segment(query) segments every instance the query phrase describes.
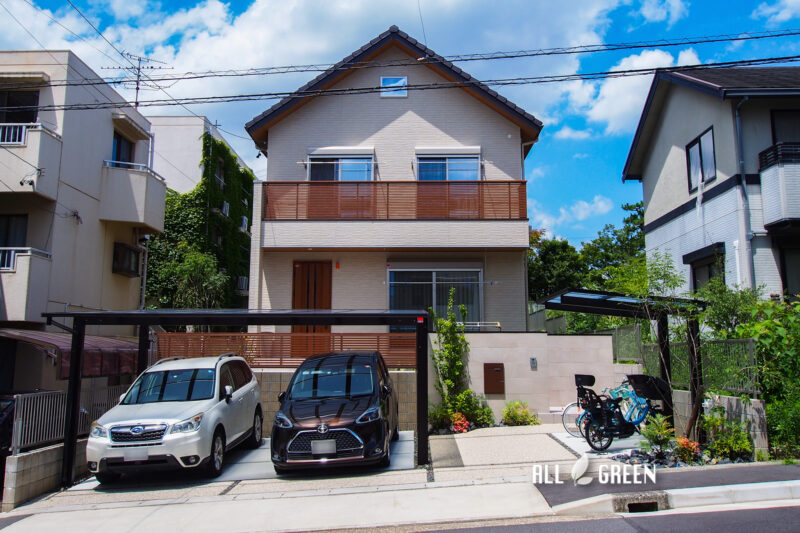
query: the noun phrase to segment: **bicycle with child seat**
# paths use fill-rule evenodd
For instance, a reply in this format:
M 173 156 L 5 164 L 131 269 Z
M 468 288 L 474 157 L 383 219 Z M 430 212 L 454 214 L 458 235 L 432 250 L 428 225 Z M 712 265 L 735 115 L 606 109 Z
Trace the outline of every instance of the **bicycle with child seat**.
M 624 413 L 626 420 L 633 420 L 639 418 L 644 404 L 643 400 L 639 398 L 630 386 L 627 379 L 624 379 L 621 384 L 616 387 L 602 389 L 602 393 L 612 398 L 624 398 L 620 406 Z M 581 428 L 581 423 L 586 413 L 580 406 L 579 402 L 576 401 L 566 406 L 562 413 L 562 425 L 569 434 L 575 437 L 584 438 Z
M 591 448 L 597 451 L 602 451 L 608 448 L 615 438 L 627 438 L 639 431 L 639 427 L 655 409 L 651 402 L 655 400 L 665 400 L 670 393 L 669 385 L 664 381 L 656 377 L 644 375 L 628 375 L 628 381 L 636 396 L 631 398 L 633 403 L 624 414 L 620 406 L 625 398 L 621 397 L 614 398 L 606 394 L 598 395 L 590 387 L 596 382 L 593 375 L 575 374 L 575 380 L 580 408 L 584 411 L 580 423 L 581 433 Z

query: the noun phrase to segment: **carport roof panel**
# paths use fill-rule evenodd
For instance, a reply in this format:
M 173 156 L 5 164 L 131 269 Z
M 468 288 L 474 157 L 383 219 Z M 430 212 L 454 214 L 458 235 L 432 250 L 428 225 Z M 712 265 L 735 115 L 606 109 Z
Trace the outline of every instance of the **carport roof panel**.
M 258 310 L 236 309 L 159 309 L 155 310 L 98 311 L 52 312 L 42 314 L 49 322 L 55 318 L 70 318 L 80 320 L 87 324 L 148 325 L 154 324 L 173 325 L 341 325 L 414 325 L 419 322 L 428 323 L 428 312 L 421 310 L 348 310 L 344 309 L 322 310 Z
M 544 305 L 546 309 L 635 318 L 654 318 L 660 313 L 673 314 L 679 314 L 683 313 L 692 314 L 705 307 L 705 302 L 698 300 L 652 296 L 642 298 L 613 292 L 568 288 L 542 299 L 537 302 Z

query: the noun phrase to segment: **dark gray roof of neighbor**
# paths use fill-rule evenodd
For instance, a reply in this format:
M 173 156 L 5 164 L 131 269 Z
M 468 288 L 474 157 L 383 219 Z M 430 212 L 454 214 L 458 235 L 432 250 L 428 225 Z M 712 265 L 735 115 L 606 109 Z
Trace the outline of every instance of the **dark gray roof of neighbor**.
M 536 138 L 543 125 L 538 119 L 467 73 L 393 25 L 385 31 L 298 89 L 290 96 L 284 98 L 246 124 L 245 128 L 251 136 L 259 129 L 282 113 L 288 113 L 303 100 L 302 93 L 321 89 L 348 73 L 348 66 L 363 61 L 366 56 L 392 41 L 398 42 L 413 50 L 417 54 L 423 64 L 435 65 L 469 87 L 481 93 L 515 118 L 535 134 L 532 137 Z

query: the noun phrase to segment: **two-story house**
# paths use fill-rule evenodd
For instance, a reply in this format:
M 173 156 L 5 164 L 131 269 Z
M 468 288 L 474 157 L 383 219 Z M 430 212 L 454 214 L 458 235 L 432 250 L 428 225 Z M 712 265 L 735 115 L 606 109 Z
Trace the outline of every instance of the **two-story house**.
M 205 236 L 192 243 L 217 258 L 218 266 L 227 273 L 230 283 L 222 306 L 247 308 L 250 264 L 250 231 L 252 220 L 253 172 L 229 144 L 217 127 L 204 116 L 148 116 L 154 141 L 153 169 L 166 180 L 167 187 L 176 193 L 202 195 L 204 210 L 200 227 L 190 229 L 194 237 Z M 173 242 L 187 236 L 186 220 L 173 220 L 181 215 L 173 212 L 167 214 L 164 233 L 158 238 Z
M 267 180 L 256 184 L 253 215 L 262 219 L 252 227 L 250 309 L 426 309 L 445 310 L 450 289 L 455 287 L 456 303 L 465 305 L 470 329 L 525 331 L 527 307 L 526 270 L 528 227 L 523 160 L 539 137 L 541 122 L 394 26 L 249 122 L 245 127 L 260 151 L 268 157 Z
M 655 76 L 623 172 L 623 179 L 640 181 L 643 189 L 646 248 L 668 253 L 688 281 L 687 291 L 699 288 L 712 276 L 722 275 L 729 285 L 764 288 L 765 295 L 800 293 L 800 106 L 800 67 L 678 69 L 658 72 Z
M 59 362 L 53 347 L 59 345 L 57 328 L 46 329 L 42 311 L 138 309 L 142 295 L 141 260 L 145 236 L 162 231 L 166 184 L 151 169 L 150 123 L 73 53 L 68 51 L 29 51 L 23 52 L 0 52 L 0 389 L 41 387 L 61 388 L 56 381 Z M 132 335 L 132 328 L 105 328 L 102 335 Z M 113 352 L 113 342 L 105 347 Z

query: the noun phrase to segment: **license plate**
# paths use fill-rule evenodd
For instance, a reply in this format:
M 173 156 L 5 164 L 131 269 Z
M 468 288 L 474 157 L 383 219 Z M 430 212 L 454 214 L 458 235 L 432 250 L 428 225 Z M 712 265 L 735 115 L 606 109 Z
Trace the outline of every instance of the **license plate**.
M 336 453 L 336 441 L 332 439 L 328 439 L 326 440 L 315 440 L 311 441 L 311 446 L 312 454 L 332 454 Z
M 148 448 L 128 448 L 123 451 L 123 459 L 125 462 L 134 461 L 143 461 L 148 459 Z

